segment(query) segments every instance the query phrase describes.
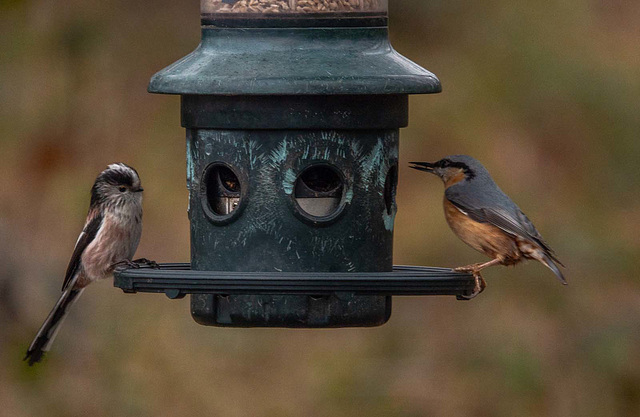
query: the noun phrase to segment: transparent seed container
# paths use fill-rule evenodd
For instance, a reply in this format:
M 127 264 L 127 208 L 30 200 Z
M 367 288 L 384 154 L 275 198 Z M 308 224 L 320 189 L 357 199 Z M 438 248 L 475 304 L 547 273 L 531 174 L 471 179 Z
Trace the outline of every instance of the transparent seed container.
M 388 0 L 201 0 L 201 14 L 205 17 L 222 17 L 222 15 L 231 15 L 242 14 L 244 18 L 263 18 L 267 16 L 274 17 L 285 14 L 300 17 L 311 17 L 330 14 L 336 15 L 341 14 L 387 15 Z

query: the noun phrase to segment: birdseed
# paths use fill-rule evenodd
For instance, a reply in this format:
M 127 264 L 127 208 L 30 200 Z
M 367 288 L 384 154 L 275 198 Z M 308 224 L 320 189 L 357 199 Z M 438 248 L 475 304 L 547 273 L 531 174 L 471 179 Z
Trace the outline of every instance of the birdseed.
M 312 13 L 345 12 L 374 11 L 383 9 L 382 4 L 382 0 L 239 0 L 232 4 L 218 0 L 201 0 L 201 13 Z

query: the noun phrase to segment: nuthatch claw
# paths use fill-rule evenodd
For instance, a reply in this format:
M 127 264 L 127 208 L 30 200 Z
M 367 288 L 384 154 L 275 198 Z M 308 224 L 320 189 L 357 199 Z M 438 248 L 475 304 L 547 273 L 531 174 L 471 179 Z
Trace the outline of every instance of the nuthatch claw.
M 458 296 L 458 299 L 465 300 L 470 300 L 474 298 L 478 295 L 483 292 L 486 287 L 486 283 L 484 279 L 479 271 L 472 271 L 465 269 L 464 270 L 465 266 L 460 268 L 455 268 L 454 271 L 465 272 L 472 272 L 475 282 L 474 291 L 469 295 L 462 295 Z
M 480 162 L 470 156 L 462 155 L 452 155 L 433 163 L 423 162 L 412 162 L 411 168 L 432 173 L 441 178 L 445 186 L 444 210 L 447 222 L 456 235 L 468 245 L 490 257 L 491 261 L 454 269 L 458 271 L 472 272 L 476 281 L 474 293 L 468 297 L 473 298 L 483 290 L 486 285 L 479 271 L 495 264 L 512 265 L 527 259 L 536 259 L 552 270 L 559 280 L 566 285 L 566 280 L 556 263 L 563 265 L 528 218 L 520 209 L 495 183 L 488 172 Z

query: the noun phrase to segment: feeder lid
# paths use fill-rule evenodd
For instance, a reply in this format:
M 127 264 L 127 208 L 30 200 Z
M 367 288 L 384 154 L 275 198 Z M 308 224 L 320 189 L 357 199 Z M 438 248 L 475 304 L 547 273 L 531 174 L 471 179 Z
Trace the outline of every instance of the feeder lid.
M 201 43 L 192 53 L 152 76 L 147 90 L 152 93 L 191 95 L 308 95 L 413 94 L 436 93 L 441 91 L 440 81 L 435 75 L 399 54 L 392 47 L 388 39 L 388 29 L 384 27 L 349 28 L 217 28 L 203 26 Z

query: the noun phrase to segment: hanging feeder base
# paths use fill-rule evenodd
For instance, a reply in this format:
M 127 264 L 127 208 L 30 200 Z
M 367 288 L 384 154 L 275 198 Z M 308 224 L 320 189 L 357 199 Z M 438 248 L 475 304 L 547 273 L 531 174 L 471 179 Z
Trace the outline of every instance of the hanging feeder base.
M 278 327 L 301 328 L 344 327 L 366 327 L 383 325 L 391 316 L 391 295 L 448 295 L 463 299 L 473 293 L 475 282 L 472 275 L 445 268 L 414 266 L 395 266 L 391 272 L 251 272 L 201 271 L 191 270 L 189 263 L 165 263 L 151 266 L 142 264 L 138 267 L 119 269 L 114 273 L 114 285 L 127 293 L 145 292 L 162 293 L 174 300 L 191 293 L 191 315 L 199 324 L 223 327 Z

